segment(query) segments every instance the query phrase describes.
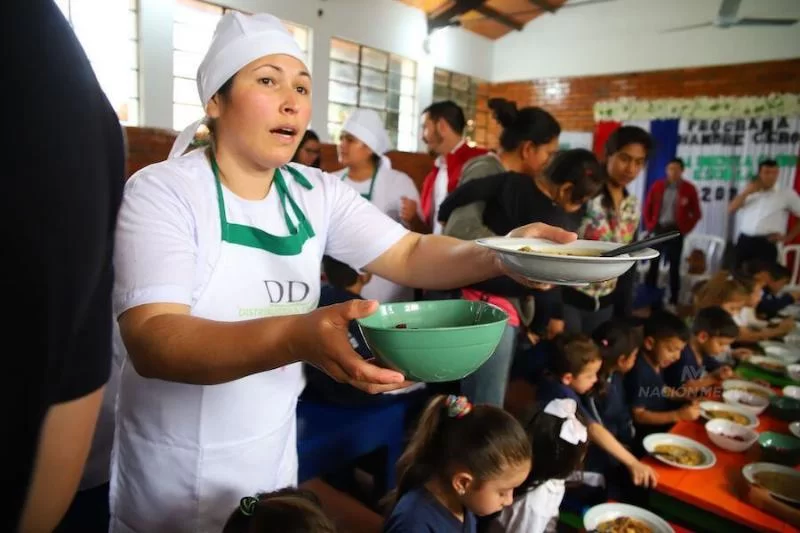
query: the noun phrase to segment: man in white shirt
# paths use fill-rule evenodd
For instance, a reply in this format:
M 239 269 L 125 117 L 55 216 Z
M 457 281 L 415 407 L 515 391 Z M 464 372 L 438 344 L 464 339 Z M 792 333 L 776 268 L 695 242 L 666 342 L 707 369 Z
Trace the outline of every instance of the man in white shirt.
M 776 261 L 778 253 L 777 244 L 792 242 L 800 233 L 800 224 L 795 224 L 787 234 L 789 212 L 800 217 L 800 196 L 793 190 L 776 188 L 779 174 L 779 170 L 776 160 L 770 159 L 760 163 L 757 177 L 729 204 L 729 213 L 733 214 L 739 211 L 740 221 L 740 235 L 735 247 L 736 265 L 740 265 L 746 261 L 756 258 L 771 262 Z

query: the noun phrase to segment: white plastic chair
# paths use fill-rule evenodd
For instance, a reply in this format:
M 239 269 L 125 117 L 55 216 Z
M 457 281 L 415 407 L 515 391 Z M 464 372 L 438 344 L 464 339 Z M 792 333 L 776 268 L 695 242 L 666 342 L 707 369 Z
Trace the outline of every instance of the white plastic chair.
M 785 290 L 794 292 L 800 288 L 800 282 L 798 282 L 798 276 L 800 273 L 800 244 L 780 245 L 779 254 L 782 263 L 792 272 L 792 276 L 790 282 Z
M 712 275 L 720 270 L 722 266 L 726 243 L 724 239 L 717 236 L 705 234 L 690 234 L 684 238 L 680 267 L 681 289 L 678 300 L 682 303 L 690 303 L 691 297 L 691 288 L 696 282 L 709 279 Z M 694 248 L 703 251 L 706 257 L 706 270 L 702 274 L 688 275 L 688 269 L 687 258 Z M 660 263 L 659 280 L 659 286 L 668 286 L 669 264 L 665 259 Z

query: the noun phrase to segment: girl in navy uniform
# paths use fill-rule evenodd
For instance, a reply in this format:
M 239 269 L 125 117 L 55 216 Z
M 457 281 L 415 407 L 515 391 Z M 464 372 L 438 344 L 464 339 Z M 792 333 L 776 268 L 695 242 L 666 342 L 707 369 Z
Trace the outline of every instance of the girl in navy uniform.
M 408 446 L 398 462 L 398 485 L 396 493 L 397 500 L 384 527 L 384 533 L 475 533 L 477 526 L 476 517 L 496 513 L 512 503 L 514 489 L 525 481 L 531 469 L 531 445 L 524 429 L 510 414 L 499 408 L 487 405 L 472 405 L 465 396 L 436 396 L 428 405 Z
M 656 475 L 652 468 L 640 462 L 604 425 L 599 417 L 586 408 L 586 404 L 582 397 L 590 392 L 598 381 L 598 375 L 603 363 L 603 356 L 597 344 L 590 338 L 581 334 L 565 334 L 558 337 L 552 345 L 555 349 L 549 354 L 550 370 L 547 376 L 540 381 L 537 393 L 537 401 L 542 407 L 554 399 L 572 399 L 578 402 L 579 411 L 587 421 L 587 427 L 590 441 L 626 467 L 635 485 L 648 487 L 657 484 Z

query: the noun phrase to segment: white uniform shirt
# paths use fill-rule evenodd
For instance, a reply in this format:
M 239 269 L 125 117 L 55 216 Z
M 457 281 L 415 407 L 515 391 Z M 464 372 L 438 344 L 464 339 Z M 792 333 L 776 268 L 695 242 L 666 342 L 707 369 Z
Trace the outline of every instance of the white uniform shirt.
M 389 161 L 385 159 L 378 168 L 373 188 L 371 179 L 358 182 L 345 177 L 346 170 L 341 170 L 334 173 L 345 183 L 362 195 L 369 194 L 372 188 L 371 202 L 379 209 L 394 220 L 400 222 L 401 197 L 405 197 L 415 201 L 419 207 L 419 193 L 412 179 L 406 174 L 391 167 Z M 383 303 L 390 302 L 411 301 L 413 297 L 413 288 L 405 287 L 374 275 L 371 281 L 363 288 L 361 296 L 367 299 L 373 299 Z
M 516 498 L 511 506 L 504 508 L 501 513 L 490 525 L 490 533 L 540 533 L 556 531 L 556 525 L 559 514 L 559 508 L 565 493 L 565 484 L 564 480 L 551 479 L 543 483 L 520 498 Z
M 202 149 L 189 155 L 147 167 L 128 182 L 118 221 L 115 261 L 114 311 L 117 315 L 130 308 L 147 303 L 166 302 L 193 305 L 203 291 L 219 254 L 221 243 L 219 210 L 213 173 Z M 324 244 L 324 253 L 359 268 L 371 262 L 407 234 L 407 230 L 389 218 L 336 177 L 313 168 L 294 165 L 314 186 L 310 191 L 297 184 L 289 172 L 283 172 L 290 193 L 307 217 L 316 235 Z M 262 200 L 250 201 L 238 197 L 223 187 L 229 221 L 256 227 L 276 235 L 287 235 L 287 229 L 275 188 Z M 321 261 L 321 256 L 309 257 L 309 261 Z
M 771 190 L 754 193 L 747 197 L 743 206 L 739 211 L 739 229 L 741 233 L 750 236 L 766 236 L 773 233 L 783 234 L 787 232 L 788 215 L 790 211 L 797 216 L 800 216 L 800 195 L 792 189 L 780 189 L 775 187 Z
M 449 181 L 448 171 L 445 157 L 439 156 L 436 161 L 436 165 L 438 169 L 434 184 L 432 201 L 433 203 L 433 211 L 432 232 L 435 234 L 442 234 L 443 230 L 443 226 L 439 223 L 438 218 L 439 206 L 445 200 L 449 193 L 448 189 Z M 450 153 L 454 153 L 458 149 L 465 143 L 462 139 Z

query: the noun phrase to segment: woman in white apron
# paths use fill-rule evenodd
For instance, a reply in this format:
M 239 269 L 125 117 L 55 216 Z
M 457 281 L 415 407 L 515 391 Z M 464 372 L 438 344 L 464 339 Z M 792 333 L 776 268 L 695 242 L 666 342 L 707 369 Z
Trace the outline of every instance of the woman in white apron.
M 400 211 L 403 197 L 413 200 L 419 206 L 419 193 L 412 179 L 406 174 L 392 168 L 390 160 L 384 155 L 390 148 L 390 140 L 378 112 L 368 109 L 355 109 L 344 123 L 338 148 L 339 160 L 346 168 L 334 173 L 392 219 L 401 223 Z M 413 288 L 401 286 L 378 276 L 373 276 L 362 292 L 363 298 L 386 302 L 409 301 L 413 299 Z
M 111 481 L 111 532 L 218 532 L 241 497 L 297 483 L 296 400 L 303 386 L 301 362 L 313 364 L 337 379 L 372 393 L 406 387 L 401 374 L 369 364 L 351 349 L 347 334 L 348 321 L 375 312 L 376 302 L 352 302 L 316 310 L 323 253 L 400 283 L 435 289 L 467 285 L 502 273 L 495 255 L 477 245 L 440 236 L 422 236 L 407 231 L 335 177 L 307 167 L 288 165 L 310 120 L 310 81 L 304 55 L 278 18 L 263 14 L 248 16 L 231 12 L 222 17 L 198 73 L 198 87 L 212 134 L 212 146 L 184 154 L 201 120 L 180 133 L 169 160 L 142 169 L 127 182 L 117 226 L 114 305 L 126 354 L 120 376 Z M 543 225 L 518 229 L 515 234 L 570 241 L 575 235 Z

